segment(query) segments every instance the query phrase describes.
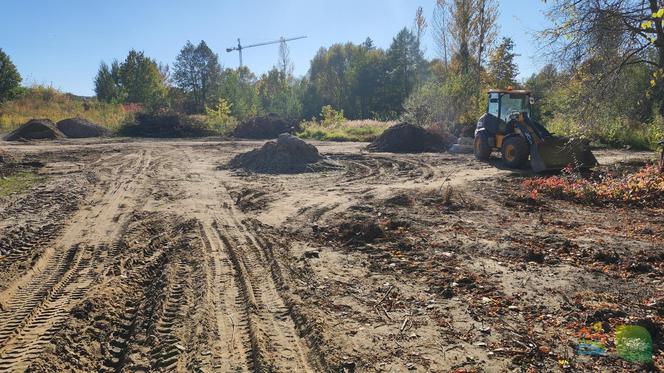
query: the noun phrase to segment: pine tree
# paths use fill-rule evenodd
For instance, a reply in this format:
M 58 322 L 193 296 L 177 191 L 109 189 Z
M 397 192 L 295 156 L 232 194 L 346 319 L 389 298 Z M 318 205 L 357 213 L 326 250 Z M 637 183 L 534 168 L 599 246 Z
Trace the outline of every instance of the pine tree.
M 403 103 L 413 90 L 419 81 L 425 62 L 417 37 L 409 29 L 404 28 L 396 36 L 387 52 L 387 72 L 390 77 L 390 85 L 393 90 L 392 104 L 399 112 Z
M 115 60 L 110 68 L 105 62 L 102 62 L 94 82 L 95 86 L 95 92 L 98 100 L 106 102 L 113 102 L 120 103 L 124 101 L 125 95 L 120 85 L 119 76 L 119 63 Z
M 505 88 L 516 85 L 516 78 L 518 74 L 518 68 L 514 60 L 517 55 L 513 52 L 514 44 L 513 40 L 510 38 L 503 38 L 501 42 L 492 54 L 491 53 L 489 64 L 489 72 L 493 83 L 496 88 Z

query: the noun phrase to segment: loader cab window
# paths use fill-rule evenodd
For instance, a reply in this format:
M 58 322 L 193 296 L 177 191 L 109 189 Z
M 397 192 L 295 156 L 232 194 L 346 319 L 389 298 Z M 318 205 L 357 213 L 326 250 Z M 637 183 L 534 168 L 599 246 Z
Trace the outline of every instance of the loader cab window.
M 499 108 L 500 98 L 498 93 L 490 93 L 489 96 L 488 108 L 487 112 L 492 115 L 498 117 L 499 115 Z
M 506 122 L 509 121 L 509 117 L 511 113 L 515 112 L 526 112 L 530 116 L 528 97 L 524 95 L 508 94 L 502 94 L 500 105 L 500 119 Z

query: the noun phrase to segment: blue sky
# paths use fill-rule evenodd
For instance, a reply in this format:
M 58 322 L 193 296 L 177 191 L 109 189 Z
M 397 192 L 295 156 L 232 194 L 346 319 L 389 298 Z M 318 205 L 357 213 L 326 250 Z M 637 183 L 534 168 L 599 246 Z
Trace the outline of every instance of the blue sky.
M 305 75 L 311 59 L 319 48 L 338 42 L 363 42 L 369 35 L 378 47 L 387 48 L 395 34 L 406 25 L 411 28 L 416 8 L 423 5 L 426 17 L 431 18 L 435 0 L 275 0 L 271 1 L 177 0 L 125 0 L 103 1 L 77 0 L 56 1 L 48 0 L 5 0 L 0 25 L 0 46 L 16 64 L 26 83 L 50 84 L 62 90 L 82 95 L 93 95 L 93 80 L 100 62 L 124 58 L 131 48 L 142 50 L 149 56 L 163 63 L 171 64 L 186 40 L 197 42 L 203 39 L 217 53 L 224 67 L 237 67 L 238 53 L 226 53 L 225 48 L 235 45 L 238 37 L 248 44 L 292 36 L 307 35 L 307 39 L 288 44 L 296 75 Z M 546 62 L 537 57 L 538 48 L 532 34 L 547 23 L 542 13 L 545 7 L 541 0 L 500 0 L 499 35 L 513 37 L 522 78 L 529 76 Z M 278 44 L 245 50 L 244 63 L 259 75 L 277 63 Z M 428 58 L 435 54 L 430 32 L 423 42 Z

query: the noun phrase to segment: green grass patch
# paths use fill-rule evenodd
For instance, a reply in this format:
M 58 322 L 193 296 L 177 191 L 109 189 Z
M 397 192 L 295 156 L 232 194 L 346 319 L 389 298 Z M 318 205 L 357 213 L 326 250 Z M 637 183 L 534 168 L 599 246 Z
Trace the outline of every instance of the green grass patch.
M 36 184 L 43 179 L 42 177 L 31 171 L 20 171 L 9 176 L 4 177 L 0 177 L 0 197 L 4 197 L 13 193 L 17 193 L 25 190 Z
M 301 123 L 302 131 L 297 134 L 300 138 L 312 139 L 324 141 L 347 141 L 368 142 L 372 141 L 386 129 L 395 124 L 397 122 L 383 122 L 371 120 L 359 120 L 355 121 L 347 121 L 337 125 L 327 125 L 314 121 L 308 121 Z

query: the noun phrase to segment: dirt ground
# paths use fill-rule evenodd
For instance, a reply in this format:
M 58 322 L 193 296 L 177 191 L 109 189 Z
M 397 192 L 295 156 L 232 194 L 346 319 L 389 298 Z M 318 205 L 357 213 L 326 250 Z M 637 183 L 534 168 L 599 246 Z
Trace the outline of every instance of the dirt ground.
M 359 143 L 315 143 L 322 155 L 341 167 L 323 171 L 289 175 L 269 175 L 227 170 L 224 166 L 233 156 L 264 144 L 258 141 L 221 141 L 69 140 L 1 146 L 15 157 L 42 163 L 43 181 L 24 192 L 0 198 L 0 371 L 63 372 L 230 372 L 253 371 L 296 372 L 464 372 L 639 371 L 660 369 L 663 361 L 664 305 L 664 207 L 588 206 L 541 197 L 535 200 L 524 197 L 518 187 L 528 173 L 509 171 L 473 160 L 472 155 L 367 153 Z M 645 325 L 653 336 L 655 363 L 647 368 L 616 357 L 611 336 L 619 323 Z M 606 357 L 581 356 L 575 352 L 580 339 L 590 326 L 609 349 Z M 595 152 L 601 165 L 652 158 L 652 154 L 616 151 Z

